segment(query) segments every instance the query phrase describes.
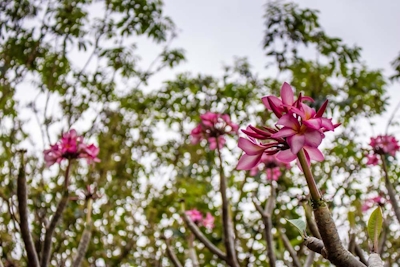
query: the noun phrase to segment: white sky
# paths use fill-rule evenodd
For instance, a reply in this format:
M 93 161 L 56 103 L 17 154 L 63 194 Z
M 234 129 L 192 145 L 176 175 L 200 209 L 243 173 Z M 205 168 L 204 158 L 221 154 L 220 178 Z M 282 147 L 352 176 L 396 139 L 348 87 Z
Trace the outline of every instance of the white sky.
M 264 22 L 265 5 L 266 1 L 260 0 L 247 1 L 243 0 L 165 0 L 165 12 L 173 19 L 180 31 L 178 37 L 172 45 L 186 49 L 187 61 L 172 71 L 164 71 L 152 80 L 151 85 L 158 86 L 161 82 L 174 77 L 174 73 L 190 71 L 195 74 L 199 73 L 217 75 L 222 73 L 222 63 L 231 64 L 235 56 L 248 58 L 255 71 L 263 77 L 268 75 L 264 67 L 267 61 L 262 48 L 263 33 L 265 29 Z M 394 72 L 389 64 L 400 53 L 400 1 L 394 0 L 379 1 L 373 0 L 341 0 L 331 1 L 309 0 L 296 0 L 300 6 L 320 10 L 320 24 L 326 31 L 328 35 L 341 38 L 348 45 L 356 44 L 362 47 L 362 57 L 370 68 L 384 69 L 387 76 Z M 390 86 L 388 91 L 391 96 L 391 111 L 400 99 L 400 85 L 398 83 Z M 382 121 L 387 121 L 387 116 Z

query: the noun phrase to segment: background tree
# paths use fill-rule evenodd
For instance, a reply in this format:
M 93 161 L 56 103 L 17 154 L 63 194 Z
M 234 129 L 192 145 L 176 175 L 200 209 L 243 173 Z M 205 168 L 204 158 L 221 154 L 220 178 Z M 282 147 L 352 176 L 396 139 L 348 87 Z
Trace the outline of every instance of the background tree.
M 1 125 L 0 148 L 2 220 L 0 225 L 2 261 L 7 264 L 26 265 L 26 258 L 18 226 L 16 180 L 19 164 L 15 152 L 18 147 L 31 143 L 26 162 L 31 230 L 36 250 L 40 258 L 47 224 L 61 198 L 63 166 L 46 169 L 41 154 L 42 149 L 55 142 L 54 133 L 66 132 L 71 128 L 79 128 L 86 138 L 92 138 L 100 147 L 100 163 L 89 167 L 83 164 L 73 170 L 70 189 L 73 193 L 93 183 L 102 197 L 93 203 L 91 239 L 82 266 L 171 266 L 173 255 L 180 264 L 194 262 L 188 251 L 195 252 L 200 266 L 224 266 L 226 262 L 212 253 L 193 236 L 182 219 L 182 198 L 185 210 L 197 209 L 205 215 L 208 211 L 216 218 L 213 230 L 199 227 L 208 240 L 218 249 L 225 252 L 223 225 L 219 192 L 221 165 L 227 180 L 230 211 L 235 233 L 235 244 L 240 266 L 260 266 L 271 263 L 273 254 L 277 266 L 294 266 L 314 260 L 318 266 L 330 266 L 321 256 L 311 257 L 295 229 L 283 220 L 307 216 L 309 232 L 318 237 L 314 230 L 307 199 L 299 189 L 306 187 L 305 181 L 295 167 L 282 172 L 277 182 L 268 182 L 263 171 L 256 174 L 234 170 L 241 151 L 237 147 L 237 136 L 227 138 L 227 145 L 219 151 L 210 149 L 206 139 L 194 145 L 189 138 L 191 131 L 207 111 L 230 115 L 231 120 L 243 129 L 249 124 L 264 126 L 272 123 L 275 117 L 259 102 L 262 96 L 270 94 L 277 95 L 283 81 L 289 82 L 296 90 L 314 98 L 314 106 L 317 110 L 326 98 L 331 101 L 326 113 L 344 126 L 324 142 L 326 160 L 313 166 L 314 175 L 328 202 L 348 249 L 361 258 L 368 249 L 365 219 L 361 207 L 364 200 L 387 190 L 376 174 L 366 169 L 364 149 L 359 142 L 363 136 L 360 119 L 382 114 L 387 105 L 386 88 L 387 80 L 379 70 L 371 70 L 363 63 L 359 47 L 352 47 L 325 32 L 319 23 L 317 10 L 301 8 L 294 3 L 272 2 L 266 6 L 264 45 L 269 68 L 279 73 L 279 77 L 257 77 L 246 58 L 237 58 L 231 66 L 225 66 L 222 77 L 182 73 L 161 88 L 144 94 L 143 87 L 151 76 L 163 68 L 173 67 L 183 59 L 182 49 L 171 49 L 176 26 L 162 13 L 162 1 L 3 1 L 0 5 L 0 111 Z M 55 230 L 50 266 L 70 266 L 84 231 L 86 201 L 68 201 L 62 220 Z M 382 258 L 392 266 L 397 266 L 398 258 L 396 230 L 388 228 L 394 217 L 390 207 L 383 210 L 386 216 L 381 249 Z M 138 38 L 146 38 L 158 45 L 159 52 L 149 67 L 140 64 L 136 44 Z M 42 140 L 31 134 L 18 114 L 27 108 L 40 125 Z M 23 90 L 35 96 L 30 105 L 22 108 L 15 100 L 15 90 Z M 267 224 L 257 206 L 276 205 L 267 211 Z M 397 177 L 398 169 L 394 163 L 388 169 L 390 177 Z M 269 238 L 263 230 L 268 224 L 271 229 Z M 298 51 L 311 51 L 314 57 Z

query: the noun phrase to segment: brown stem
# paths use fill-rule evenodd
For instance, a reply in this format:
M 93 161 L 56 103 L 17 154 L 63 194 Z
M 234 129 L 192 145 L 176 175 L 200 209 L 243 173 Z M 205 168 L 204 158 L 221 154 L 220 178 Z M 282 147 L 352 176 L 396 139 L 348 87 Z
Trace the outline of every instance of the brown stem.
M 321 237 L 317 226 L 313 217 L 311 209 L 309 207 L 305 201 L 302 204 L 303 207 L 305 211 L 306 220 L 308 227 L 310 231 L 313 236 L 319 239 L 321 239 Z
M 315 218 L 325 249 L 327 253 L 327 259 L 332 263 L 337 266 L 356 267 L 365 267 L 365 265 L 354 257 L 351 253 L 344 248 L 339 237 L 336 226 L 332 218 L 329 210 L 327 206 L 321 201 L 320 205 L 314 209 L 314 214 Z
M 336 226 L 331 216 L 331 214 L 326 204 L 322 199 L 321 195 L 315 181 L 310 168 L 307 163 L 306 157 L 303 149 L 301 149 L 297 155 L 308 185 L 311 195 L 315 220 L 325 248 L 327 259 L 336 266 L 357 267 L 366 267 L 363 263 L 359 261 L 347 250 L 343 246 L 339 237 Z
M 78 246 L 77 253 L 76 255 L 72 266 L 75 267 L 80 267 L 84 258 L 85 255 L 88 248 L 91 237 L 91 226 L 92 226 L 91 222 L 91 218 L 93 199 L 89 198 L 87 202 L 87 204 L 86 225 L 79 244 Z
M 63 195 L 51 220 L 48 226 L 47 226 L 44 243 L 42 251 L 41 265 L 39 266 L 43 267 L 47 267 L 50 260 L 52 247 L 52 238 L 56 227 L 62 216 L 64 210 L 67 205 L 69 197 L 68 184 L 69 177 L 69 173 L 71 162 L 69 161 L 66 171 L 65 178 L 65 186 Z
M 185 212 L 183 209 L 182 216 L 185 222 L 189 229 L 195 236 L 209 251 L 215 255 L 220 259 L 226 262 L 227 262 L 227 256 L 213 244 L 207 239 L 196 225 L 191 220 Z
M 76 255 L 72 266 L 75 267 L 80 267 L 84 258 L 85 255 L 90 242 L 91 236 L 91 225 L 87 225 L 83 233 L 77 250 L 77 254 Z
M 303 149 L 302 149 L 298 152 L 297 156 L 303 171 L 311 196 L 313 203 L 317 202 L 321 200 L 321 195 L 318 189 L 314 178 L 310 168 L 307 163 L 306 157 Z
M 286 249 L 289 253 L 292 258 L 293 262 L 293 266 L 297 267 L 301 267 L 301 264 L 299 259 L 295 250 L 291 244 L 290 241 L 284 232 L 280 231 L 280 235 Z
M 310 251 L 306 259 L 306 261 L 304 265 L 304 267 L 312 267 L 313 263 L 314 263 L 315 253 L 314 251 Z
M 272 183 L 271 184 L 271 196 L 268 198 L 265 209 L 264 209 L 258 204 L 258 200 L 255 193 L 254 192 L 253 201 L 257 211 L 259 212 L 262 217 L 262 219 L 264 226 L 264 236 L 267 246 L 267 256 L 269 260 L 269 266 L 274 267 L 276 266 L 276 257 L 275 257 L 273 240 L 272 231 L 272 222 L 271 218 L 274 206 L 275 206 L 275 190 Z
M 183 267 L 183 265 L 181 264 L 174 251 L 171 249 L 169 239 L 168 239 L 164 237 L 166 245 L 166 250 L 168 257 L 171 261 L 174 266 L 175 267 Z
M 192 266 L 194 267 L 198 267 L 200 266 L 198 260 L 197 254 L 194 245 L 194 236 L 191 232 L 188 238 L 189 254 L 189 256 L 192 262 Z
M 396 193 L 391 182 L 390 181 L 387 168 L 385 156 L 381 154 L 382 168 L 384 172 L 385 183 L 392 206 L 396 217 L 399 223 L 400 223 L 400 208 L 398 202 L 396 198 Z
M 216 138 L 217 152 L 220 164 L 219 168 L 220 180 L 220 190 L 222 201 L 222 218 L 223 224 L 224 242 L 226 250 L 227 256 L 227 263 L 232 267 L 240 267 L 237 257 L 236 252 L 234 241 L 234 232 L 232 222 L 230 217 L 229 208 L 229 201 L 227 195 L 227 180 L 224 173 L 223 164 L 221 153 L 219 146 L 218 137 Z
M 360 261 L 366 265 L 368 264 L 363 251 L 358 244 L 355 243 L 354 250 L 355 250 L 355 254 L 359 257 Z
M 324 249 L 324 245 L 322 241 L 322 240 L 319 239 L 314 237 L 306 237 L 304 243 L 304 245 L 312 251 L 317 253 L 321 255 L 325 258 L 326 258 L 326 254 Z
M 29 227 L 28 217 L 27 196 L 27 190 L 25 168 L 23 152 L 21 150 L 21 163 L 17 179 L 17 189 L 18 207 L 20 219 L 20 223 L 19 223 L 21 231 L 21 235 L 24 243 L 28 259 L 28 265 L 34 267 L 40 267 L 38 257 L 33 241 Z

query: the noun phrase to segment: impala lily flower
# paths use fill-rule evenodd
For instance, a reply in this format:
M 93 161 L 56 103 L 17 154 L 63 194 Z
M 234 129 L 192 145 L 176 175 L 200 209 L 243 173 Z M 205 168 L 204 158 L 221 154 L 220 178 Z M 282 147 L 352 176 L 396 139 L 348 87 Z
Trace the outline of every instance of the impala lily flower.
M 65 133 L 59 142 L 55 144 L 50 146 L 50 149 L 44 150 L 44 159 L 47 167 L 51 166 L 55 163 L 61 163 L 65 159 L 71 160 L 72 159 L 85 158 L 88 163 L 98 162 L 100 161 L 97 157 L 100 149 L 93 144 L 88 145 L 83 143 L 83 136 L 78 136 L 75 130 L 71 129 L 69 132 Z
M 374 154 L 379 154 L 381 155 L 386 154 L 390 155 L 394 157 L 396 152 L 400 150 L 400 147 L 398 142 L 394 136 L 388 135 L 380 135 L 374 138 L 372 136 L 370 140 L 370 145 L 373 149 Z
M 267 177 L 266 177 L 269 181 L 273 180 L 277 181 L 281 175 L 281 169 L 290 169 L 290 165 L 277 160 L 275 156 L 276 155 L 271 155 L 263 154 L 259 165 L 254 167 L 250 170 L 250 176 L 254 176 L 260 171 L 265 170 Z
M 206 216 L 202 221 L 202 225 L 206 228 L 210 230 L 214 228 L 215 225 L 214 224 L 215 219 L 208 211 L 206 215 Z
M 208 139 L 210 150 L 215 150 L 217 147 L 217 143 L 219 149 L 223 148 L 226 142 L 224 135 L 227 134 L 233 134 L 237 133 L 239 126 L 231 122 L 229 115 L 225 114 L 221 114 L 208 112 L 200 116 L 201 121 L 191 132 L 191 138 L 193 144 L 199 143 L 202 139 Z
M 201 212 L 196 209 L 194 209 L 186 211 L 186 213 L 189 217 L 192 222 L 197 223 L 201 223 L 203 219 L 203 217 L 201 213 Z
M 364 212 L 368 210 L 374 206 L 376 205 L 383 206 L 385 204 L 386 200 L 383 196 L 377 196 L 375 197 L 369 198 L 365 200 L 365 201 L 361 207 L 361 210 Z
M 267 109 L 272 111 L 279 119 L 274 128 L 264 127 L 260 129 L 250 125 L 246 130 L 241 130 L 246 134 L 248 138 L 240 138 L 238 146 L 245 152 L 240 159 L 236 168 L 240 170 L 250 170 L 260 163 L 263 154 L 272 155 L 276 155 L 276 159 L 285 163 L 288 163 L 296 159 L 300 149 L 304 150 L 308 166 L 311 160 L 321 161 L 325 158 L 318 148 L 325 136 L 323 132 L 332 131 L 340 124 L 332 124 L 331 120 L 322 116 L 329 101 L 325 101 L 321 107 L 317 112 L 312 108 L 303 103 L 303 101 L 315 101 L 311 98 L 300 95 L 295 101 L 293 91 L 289 84 L 283 83 L 281 90 L 281 98 L 274 96 L 268 96 L 261 98 Z
M 369 165 L 375 166 L 378 165 L 379 161 L 379 159 L 377 155 L 373 154 L 369 154 L 368 156 L 367 154 L 367 159 L 368 159 L 366 164 Z

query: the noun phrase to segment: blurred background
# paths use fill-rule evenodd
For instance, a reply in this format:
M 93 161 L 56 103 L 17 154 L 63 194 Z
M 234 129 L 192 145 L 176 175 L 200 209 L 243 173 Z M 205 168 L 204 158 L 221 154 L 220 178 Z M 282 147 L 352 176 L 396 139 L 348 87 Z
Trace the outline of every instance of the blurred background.
M 277 118 L 266 111 L 260 100 L 262 96 L 278 93 L 284 80 L 295 88 L 295 93 L 303 92 L 316 100 L 312 107 L 318 109 L 327 98 L 330 102 L 326 115 L 343 126 L 328 135 L 323 144 L 326 161 L 313 165 L 315 175 L 330 204 L 341 235 L 347 245 L 357 233 L 357 241 L 365 252 L 369 250 L 365 230 L 367 214 L 361 209 L 363 201 L 386 191 L 380 183 L 379 169 L 366 167 L 365 153 L 370 136 L 387 133 L 398 135 L 396 107 L 400 100 L 399 82 L 400 68 L 399 1 L 393 1 L 250 1 L 228 0 L 214 1 L 62 0 L 6 0 L 0 2 L 0 192 L 2 212 L 0 220 L 1 258 L 6 266 L 26 266 L 16 218 L 16 176 L 19 164 L 15 154 L 16 148 L 26 148 L 28 152 L 27 167 L 32 228 L 36 249 L 40 251 L 43 239 L 43 227 L 60 199 L 64 166 L 45 168 L 42 152 L 72 128 L 99 146 L 101 163 L 90 165 L 82 163 L 74 169 L 70 189 L 77 192 L 90 184 L 97 187 L 102 197 L 95 201 L 93 212 L 93 234 L 83 266 L 172 266 L 166 254 L 166 244 L 160 237 L 166 234 L 180 260 L 188 266 L 193 266 L 187 256 L 188 233 L 181 218 L 181 199 L 185 199 L 186 209 L 196 208 L 204 213 L 209 212 L 216 218 L 214 230 L 203 229 L 207 237 L 218 247 L 223 247 L 218 188 L 218 169 L 215 165 L 216 152 L 208 148 L 207 141 L 191 144 L 190 132 L 200 120 L 199 116 L 208 111 L 228 114 L 243 129 L 248 125 L 273 125 Z M 238 136 L 231 136 L 222 152 L 229 188 L 240 259 L 244 266 L 268 266 L 259 215 L 252 204 L 252 195 L 256 191 L 262 203 L 269 197 L 270 185 L 263 171 L 255 175 L 234 169 L 242 151 L 237 146 Z M 279 236 L 283 228 L 302 261 L 309 255 L 296 231 L 288 226 L 283 218 L 297 218 L 305 214 L 300 198 L 308 192 L 296 166 L 284 172 L 278 183 L 277 202 L 273 217 L 275 246 L 279 266 L 294 266 Z M 51 264 L 55 266 L 70 266 L 84 227 L 85 200 L 70 202 L 56 234 Z M 391 210 L 385 209 L 388 219 L 386 236 L 388 244 L 382 253 L 391 266 L 399 266 L 398 226 L 390 226 Z M 201 266 L 225 266 L 198 243 L 196 249 Z M 314 266 L 330 266 L 327 262 L 317 256 Z M 395 178 L 400 172 L 398 167 L 392 165 L 391 172 Z

